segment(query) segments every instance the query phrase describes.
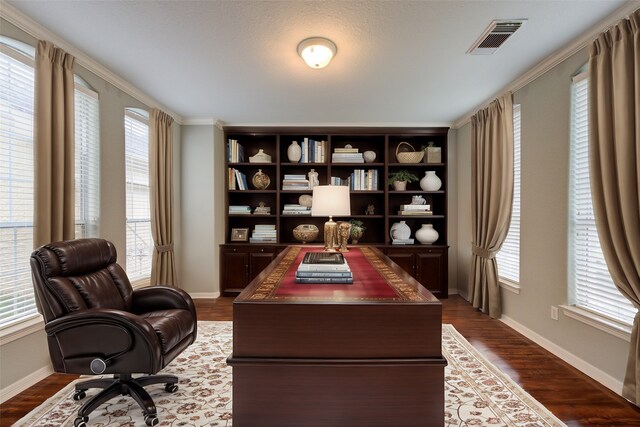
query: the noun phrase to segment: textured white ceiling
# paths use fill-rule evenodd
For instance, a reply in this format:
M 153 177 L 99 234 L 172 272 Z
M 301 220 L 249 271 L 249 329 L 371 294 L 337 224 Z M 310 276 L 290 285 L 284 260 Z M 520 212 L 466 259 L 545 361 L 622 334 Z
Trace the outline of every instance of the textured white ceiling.
M 10 4 L 142 91 L 185 118 L 209 118 L 232 124 L 386 124 L 390 125 L 452 123 L 498 92 L 549 55 L 562 48 L 621 7 L 640 2 L 616 0 L 566 1 L 151 1 L 57 1 L 10 0 Z M 528 22 L 493 56 L 472 56 L 465 53 L 493 19 L 527 18 Z M 326 69 L 316 70 L 307 67 L 297 55 L 297 43 L 310 36 L 325 36 L 338 45 L 338 54 Z

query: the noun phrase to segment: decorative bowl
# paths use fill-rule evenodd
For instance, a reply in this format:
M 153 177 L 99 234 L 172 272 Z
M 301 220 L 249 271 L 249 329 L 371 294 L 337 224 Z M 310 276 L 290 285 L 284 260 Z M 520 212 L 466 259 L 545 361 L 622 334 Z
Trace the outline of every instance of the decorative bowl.
M 314 240 L 318 237 L 319 231 L 318 227 L 312 224 L 301 224 L 293 229 L 293 235 L 295 239 L 303 243 L 310 242 Z

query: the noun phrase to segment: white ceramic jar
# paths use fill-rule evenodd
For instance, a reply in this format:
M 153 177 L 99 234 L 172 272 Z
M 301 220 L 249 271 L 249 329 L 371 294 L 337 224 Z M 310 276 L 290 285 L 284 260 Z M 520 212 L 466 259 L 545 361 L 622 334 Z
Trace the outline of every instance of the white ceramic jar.
M 426 171 L 424 177 L 420 181 L 420 186 L 423 191 L 437 191 L 442 187 L 442 182 L 439 177 L 435 173 L 435 171 Z
M 422 244 L 431 244 L 437 241 L 438 237 L 439 237 L 439 233 L 434 229 L 432 224 L 422 224 L 421 228 L 415 232 L 415 238 Z

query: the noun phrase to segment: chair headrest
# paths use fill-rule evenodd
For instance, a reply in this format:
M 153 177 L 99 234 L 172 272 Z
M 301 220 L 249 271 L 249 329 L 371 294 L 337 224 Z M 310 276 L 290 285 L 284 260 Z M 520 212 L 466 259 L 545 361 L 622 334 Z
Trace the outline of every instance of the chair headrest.
M 61 276 L 65 277 L 70 276 L 78 276 L 90 273 L 105 268 L 109 265 L 115 263 L 117 259 L 117 255 L 115 247 L 111 242 L 103 239 L 93 238 L 87 239 L 80 239 L 56 242 L 44 245 L 36 250 L 32 255 L 38 258 L 43 262 L 45 269 L 45 275 L 48 277 Z

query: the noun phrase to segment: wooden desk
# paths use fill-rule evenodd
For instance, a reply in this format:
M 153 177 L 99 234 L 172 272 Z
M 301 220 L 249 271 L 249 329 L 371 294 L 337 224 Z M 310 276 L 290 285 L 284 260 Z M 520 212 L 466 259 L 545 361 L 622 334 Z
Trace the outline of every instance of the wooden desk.
M 235 300 L 233 306 L 234 326 L 233 353 L 227 361 L 233 368 L 233 427 L 287 426 L 306 427 L 320 426 L 377 427 L 444 426 L 444 369 L 446 362 L 441 353 L 441 304 L 433 295 L 375 248 L 352 249 L 346 256 L 355 278 L 352 285 L 320 284 L 294 284 L 295 271 L 307 250 L 323 250 L 319 247 L 291 246 L 279 255 Z

